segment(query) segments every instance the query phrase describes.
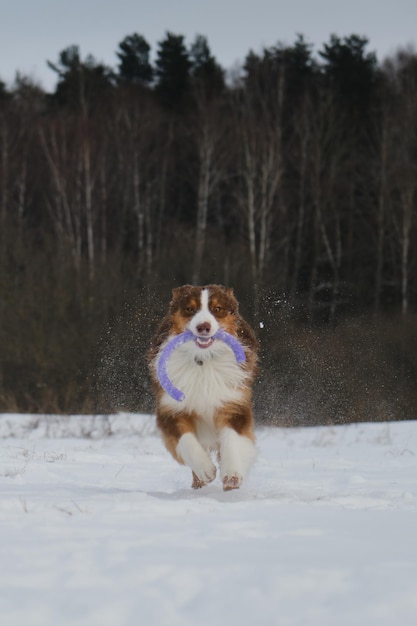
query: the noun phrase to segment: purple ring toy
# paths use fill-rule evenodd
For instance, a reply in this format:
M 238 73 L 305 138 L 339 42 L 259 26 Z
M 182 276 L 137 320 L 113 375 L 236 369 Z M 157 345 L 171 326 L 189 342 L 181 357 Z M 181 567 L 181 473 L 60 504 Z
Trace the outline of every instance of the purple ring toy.
M 185 394 L 175 387 L 169 378 L 167 371 L 167 364 L 170 357 L 177 347 L 197 338 L 190 330 L 187 330 L 171 339 L 162 351 L 157 366 L 157 375 L 160 383 L 164 390 L 174 399 L 180 402 L 185 399 Z M 238 363 L 246 361 L 246 356 L 243 348 L 239 341 L 232 335 L 221 329 L 219 329 L 211 338 L 220 340 L 227 344 L 232 350 Z

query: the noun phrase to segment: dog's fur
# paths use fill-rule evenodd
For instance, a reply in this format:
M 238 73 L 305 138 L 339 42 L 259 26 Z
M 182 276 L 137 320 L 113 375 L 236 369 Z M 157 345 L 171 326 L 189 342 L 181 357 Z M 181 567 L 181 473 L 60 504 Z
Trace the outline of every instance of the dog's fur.
M 239 488 L 255 458 L 255 442 L 252 406 L 252 385 L 256 371 L 257 353 L 257 343 L 254 333 L 238 312 L 238 303 L 232 290 L 219 285 L 197 286 L 186 285 L 174 289 L 168 313 L 161 323 L 153 340 L 149 356 L 149 365 L 156 393 L 157 409 L 157 423 L 167 449 L 177 461 L 190 467 L 193 475 L 192 488 L 200 488 L 215 479 L 216 469 L 211 457 L 212 451 L 217 454 L 224 491 Z M 163 349 L 171 339 L 188 328 L 196 335 L 196 339 L 179 346 L 170 357 L 167 367 L 169 378 L 185 395 L 185 400 L 177 401 L 164 391 L 159 382 L 156 373 L 159 358 Z M 231 348 L 223 342 L 211 339 L 220 327 L 238 339 L 245 350 L 246 362 L 238 364 Z

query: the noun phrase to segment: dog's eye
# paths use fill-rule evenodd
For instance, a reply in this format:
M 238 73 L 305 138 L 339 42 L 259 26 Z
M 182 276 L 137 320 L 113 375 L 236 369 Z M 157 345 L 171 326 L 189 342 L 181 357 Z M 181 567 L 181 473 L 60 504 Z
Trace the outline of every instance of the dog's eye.
M 190 314 L 194 314 L 196 311 L 197 310 L 193 307 L 190 306 L 185 308 L 186 312 Z

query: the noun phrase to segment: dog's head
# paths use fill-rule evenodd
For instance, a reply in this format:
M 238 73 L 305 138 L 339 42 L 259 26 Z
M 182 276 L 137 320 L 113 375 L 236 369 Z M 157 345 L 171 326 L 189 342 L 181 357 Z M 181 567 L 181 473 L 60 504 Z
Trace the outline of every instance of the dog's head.
M 220 285 L 195 286 L 188 285 L 173 289 L 170 307 L 170 314 L 172 321 L 172 329 L 177 334 L 189 329 L 196 337 L 196 343 L 201 348 L 208 348 L 213 342 L 213 337 L 220 328 L 234 335 L 236 334 L 236 322 L 238 311 L 238 303 L 234 295 L 233 290 Z

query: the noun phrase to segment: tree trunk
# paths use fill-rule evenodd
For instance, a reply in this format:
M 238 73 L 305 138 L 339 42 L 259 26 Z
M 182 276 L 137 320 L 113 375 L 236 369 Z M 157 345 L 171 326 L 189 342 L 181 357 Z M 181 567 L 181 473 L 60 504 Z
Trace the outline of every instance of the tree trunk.
M 93 207 L 92 203 L 93 181 L 91 171 L 91 160 L 90 143 L 88 137 L 84 137 L 83 141 L 84 184 L 85 188 L 84 194 L 85 204 L 86 232 L 87 234 L 87 249 L 89 273 L 89 277 L 90 281 L 93 281 L 95 276 L 95 251 L 94 228 Z
M 401 249 L 401 309 L 404 316 L 408 313 L 409 303 L 408 297 L 409 287 L 409 261 L 410 239 L 412 220 L 412 212 L 413 200 L 415 193 L 413 188 L 408 188 L 402 195 L 402 226 Z
M 377 225 L 376 263 L 375 274 L 374 303 L 374 313 L 378 314 L 380 307 L 382 286 L 384 254 L 385 224 L 387 177 L 387 123 L 385 117 L 383 123 L 381 142 L 380 163 L 380 180 L 378 193 L 377 216 L 376 215 Z
M 4 262 L 6 257 L 6 237 L 7 237 L 5 225 L 8 205 L 9 187 L 9 157 L 8 134 L 6 122 L 4 118 L 1 119 L 0 136 L 1 151 L 0 172 L 0 267 L 4 266 Z
M 207 225 L 208 208 L 210 189 L 210 184 L 213 154 L 213 142 L 209 130 L 206 126 L 203 130 L 202 137 L 200 141 L 199 154 L 200 163 L 198 185 L 197 214 L 193 271 L 193 283 L 198 285 L 201 281 L 201 273 Z

